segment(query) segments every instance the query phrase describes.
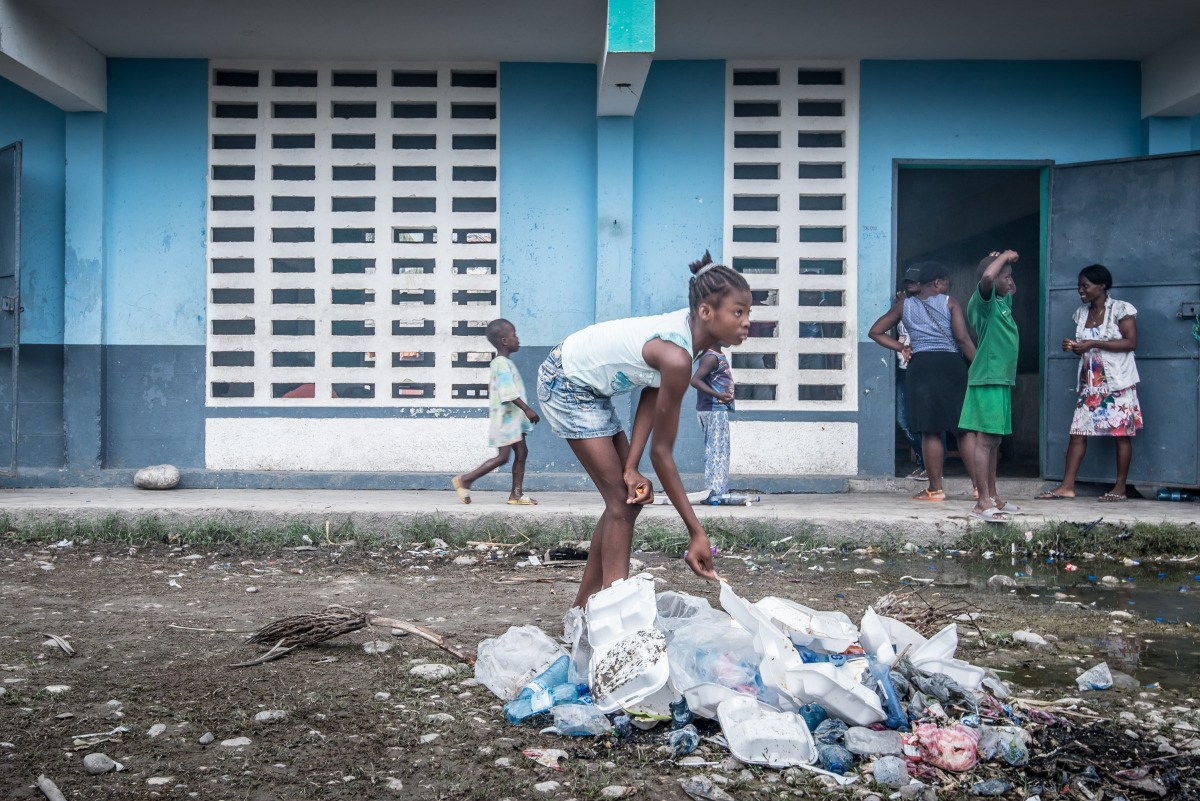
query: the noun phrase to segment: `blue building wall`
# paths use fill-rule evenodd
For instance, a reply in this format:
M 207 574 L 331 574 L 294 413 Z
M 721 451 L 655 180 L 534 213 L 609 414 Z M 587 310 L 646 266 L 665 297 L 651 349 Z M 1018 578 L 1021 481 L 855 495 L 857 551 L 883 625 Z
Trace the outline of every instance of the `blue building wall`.
M 21 235 L 21 326 L 18 457 L 21 464 L 58 468 L 63 463 L 64 443 L 62 416 L 62 369 L 63 313 L 65 112 L 7 81 L 0 78 L 0 146 L 22 140 Z
M 892 359 L 880 359 L 880 348 L 866 338 L 870 326 L 889 305 L 895 283 L 892 261 L 893 159 L 1016 160 L 1050 160 L 1065 163 L 1136 156 L 1142 153 L 1143 134 L 1140 116 L 1140 68 L 1136 62 L 921 62 L 865 61 L 861 63 L 859 218 L 859 362 L 860 368 L 859 471 L 867 475 L 891 475 L 893 449 L 877 445 L 893 441 Z
M 205 257 L 207 142 L 207 62 L 203 60 L 115 60 L 109 60 L 108 109 L 106 122 L 105 331 L 105 466 L 128 469 L 166 461 L 184 467 L 203 467 L 206 286 Z

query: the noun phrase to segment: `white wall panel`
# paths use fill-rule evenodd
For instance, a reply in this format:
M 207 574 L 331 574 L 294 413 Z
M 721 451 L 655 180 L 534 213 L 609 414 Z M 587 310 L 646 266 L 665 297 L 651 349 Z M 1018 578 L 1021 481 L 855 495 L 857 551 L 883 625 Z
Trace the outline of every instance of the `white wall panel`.
M 731 452 L 730 473 L 740 475 L 778 475 L 783 476 L 826 475 L 857 475 L 858 425 L 850 422 L 730 421 Z

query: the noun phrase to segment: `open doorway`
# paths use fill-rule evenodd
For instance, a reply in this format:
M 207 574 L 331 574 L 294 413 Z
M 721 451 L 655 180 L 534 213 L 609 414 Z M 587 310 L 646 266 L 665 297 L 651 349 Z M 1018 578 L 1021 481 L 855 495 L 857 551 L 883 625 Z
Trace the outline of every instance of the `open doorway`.
M 1017 378 L 1012 397 L 1013 435 L 1003 438 L 998 473 L 1003 476 L 1039 476 L 1041 439 L 1041 322 L 1043 318 L 1042 255 L 1044 166 L 1039 165 L 954 165 L 896 164 L 896 268 L 899 276 L 909 264 L 929 260 L 942 262 L 950 269 L 951 294 L 965 307 L 976 286 L 976 266 L 991 250 L 1015 249 L 1021 257 L 1014 270 L 1017 288 L 1012 309 L 1021 334 Z M 897 425 L 896 432 L 897 475 L 906 475 L 915 467 L 909 442 Z M 966 475 L 952 434 L 948 442 L 947 475 Z

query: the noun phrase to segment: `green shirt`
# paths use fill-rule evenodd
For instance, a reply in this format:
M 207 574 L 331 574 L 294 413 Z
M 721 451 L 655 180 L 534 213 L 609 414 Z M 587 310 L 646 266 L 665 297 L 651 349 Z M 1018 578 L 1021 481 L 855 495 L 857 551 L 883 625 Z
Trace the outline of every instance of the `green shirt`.
M 969 370 L 968 384 L 972 386 L 987 385 L 1015 385 L 1018 354 L 1019 333 L 1012 311 L 1012 295 L 997 297 L 993 287 L 992 298 L 984 300 L 978 286 L 968 302 L 967 318 L 978 334 L 977 351 Z

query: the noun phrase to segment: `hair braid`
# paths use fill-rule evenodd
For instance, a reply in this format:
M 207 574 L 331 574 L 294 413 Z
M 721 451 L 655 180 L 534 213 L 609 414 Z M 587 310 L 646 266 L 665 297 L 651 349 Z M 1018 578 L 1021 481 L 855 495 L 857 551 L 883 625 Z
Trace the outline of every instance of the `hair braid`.
M 689 282 L 689 308 L 695 313 L 702 302 L 716 303 L 728 292 L 739 289 L 749 291 L 749 285 L 741 274 L 727 266 L 713 263 L 710 253 L 706 250 L 703 258 L 690 264 L 689 268 L 694 275 Z

